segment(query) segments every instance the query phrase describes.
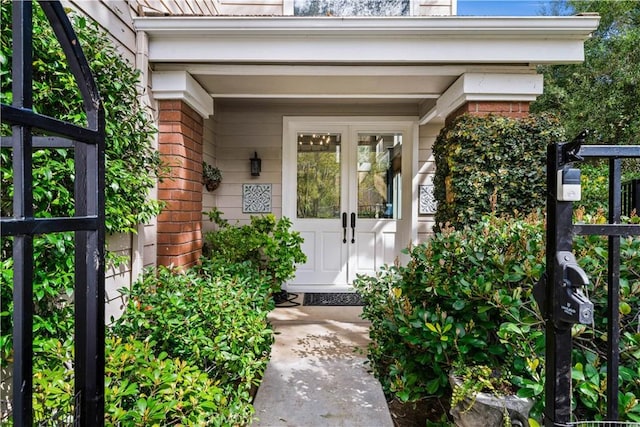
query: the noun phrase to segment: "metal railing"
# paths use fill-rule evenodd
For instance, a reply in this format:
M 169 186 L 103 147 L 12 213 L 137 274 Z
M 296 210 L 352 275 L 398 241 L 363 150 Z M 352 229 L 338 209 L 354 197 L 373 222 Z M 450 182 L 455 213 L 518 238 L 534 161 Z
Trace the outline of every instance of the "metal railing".
M 593 424 L 571 423 L 572 324 L 578 323 L 589 324 L 593 321 L 593 305 L 586 297 L 582 290 L 589 280 L 572 253 L 573 235 L 597 235 L 608 236 L 607 354 L 607 404 L 606 425 L 630 425 L 618 422 L 618 399 L 620 343 L 619 315 L 620 273 L 620 236 L 640 235 L 640 225 L 622 224 L 621 162 L 623 158 L 640 158 L 640 146 L 622 146 L 582 145 L 587 134 L 583 133 L 570 143 L 549 145 L 547 152 L 547 222 L 546 275 L 536 288 L 536 298 L 546 320 L 546 368 L 544 426 L 549 427 L 558 427 L 570 425 L 591 425 Z M 607 159 L 609 163 L 609 215 L 607 224 L 573 224 L 573 201 L 580 200 L 580 172 L 572 165 L 588 158 L 598 158 Z
M 57 1 L 41 1 L 40 5 L 53 29 L 65 54 L 83 100 L 88 126 L 82 127 L 37 113 L 33 110 L 33 25 L 32 21 L 33 5 L 31 1 L 13 0 L 12 5 L 12 30 L 13 42 L 12 65 L 13 105 L 1 105 L 2 123 L 12 124 L 12 135 L 0 138 L 0 147 L 12 149 L 13 185 L 14 193 L 11 217 L 0 217 L 2 236 L 13 237 L 13 406 L 13 426 L 33 426 L 33 324 L 34 308 L 33 297 L 34 236 L 69 231 L 75 233 L 75 279 L 74 294 L 75 316 L 74 339 L 75 350 L 74 369 L 73 424 L 84 426 L 104 426 L 104 284 L 105 210 L 104 199 L 105 177 L 105 119 L 100 97 L 87 61 L 61 4 Z M 33 206 L 33 185 L 32 154 L 35 148 L 73 149 L 75 161 L 74 194 L 74 217 L 38 218 Z M 52 138 L 33 136 L 33 130 L 56 136 Z
M 626 182 L 622 184 L 621 192 L 622 214 L 626 216 L 631 216 L 635 211 L 635 215 L 640 216 L 640 179 L 633 179 L 633 180 Z

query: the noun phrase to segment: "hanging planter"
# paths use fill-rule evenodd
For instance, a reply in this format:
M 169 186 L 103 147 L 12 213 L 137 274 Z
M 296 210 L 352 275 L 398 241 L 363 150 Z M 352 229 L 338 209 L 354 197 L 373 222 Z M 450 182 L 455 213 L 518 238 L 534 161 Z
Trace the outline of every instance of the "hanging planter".
M 502 427 L 506 425 L 518 427 L 529 427 L 528 419 L 529 413 L 534 403 L 533 399 L 521 398 L 510 392 L 508 387 L 503 386 L 509 383 L 504 378 L 494 374 L 487 366 L 477 366 L 469 368 L 464 368 L 462 373 L 454 372 L 449 375 L 449 379 L 453 392 L 450 412 L 457 427 Z
M 203 170 L 202 181 L 206 188 L 209 192 L 213 191 L 218 188 L 222 180 L 222 175 L 220 171 L 217 167 L 210 165 L 203 161 Z

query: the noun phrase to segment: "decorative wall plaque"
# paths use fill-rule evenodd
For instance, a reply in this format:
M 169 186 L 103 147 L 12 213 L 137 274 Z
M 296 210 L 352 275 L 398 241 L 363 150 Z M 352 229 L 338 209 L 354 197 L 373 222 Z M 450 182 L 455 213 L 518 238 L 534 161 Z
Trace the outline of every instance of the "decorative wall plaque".
M 243 213 L 268 213 L 272 212 L 272 184 L 243 184 Z
M 436 212 L 437 204 L 434 194 L 434 184 L 428 185 L 419 185 L 419 214 L 433 214 Z

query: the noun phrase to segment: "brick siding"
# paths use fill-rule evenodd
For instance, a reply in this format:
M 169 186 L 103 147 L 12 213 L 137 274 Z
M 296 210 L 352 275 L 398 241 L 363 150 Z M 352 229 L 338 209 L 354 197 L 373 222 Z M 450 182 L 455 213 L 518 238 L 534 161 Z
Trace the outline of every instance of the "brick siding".
M 191 107 L 179 100 L 162 100 L 158 102 L 159 118 L 159 149 L 162 160 L 169 168 L 169 176 L 164 178 L 158 185 L 158 198 L 167 204 L 158 218 L 158 226 L 157 243 L 158 247 L 157 258 L 158 265 L 173 265 L 179 267 L 189 267 L 197 263 L 202 251 L 202 236 L 201 223 L 202 199 L 203 120 Z
M 523 118 L 529 116 L 529 102 L 513 101 L 469 101 L 448 117 L 446 122 L 447 124 L 452 120 L 461 115 L 467 113 L 476 116 L 485 116 L 490 114 L 494 114 L 504 116 L 515 118 Z

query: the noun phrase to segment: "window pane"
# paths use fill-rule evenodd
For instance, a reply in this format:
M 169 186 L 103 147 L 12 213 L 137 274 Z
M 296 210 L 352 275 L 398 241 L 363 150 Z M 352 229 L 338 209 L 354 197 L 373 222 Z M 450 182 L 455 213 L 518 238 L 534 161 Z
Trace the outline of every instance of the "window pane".
M 401 160 L 402 134 L 387 134 L 359 133 L 358 138 L 357 175 L 358 189 L 358 218 L 400 218 Z
M 340 190 L 341 134 L 307 134 L 299 133 L 297 140 L 297 218 L 340 218 Z
M 410 13 L 410 0 L 294 0 L 294 15 L 297 16 L 408 16 Z

